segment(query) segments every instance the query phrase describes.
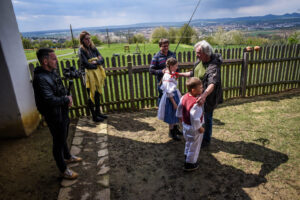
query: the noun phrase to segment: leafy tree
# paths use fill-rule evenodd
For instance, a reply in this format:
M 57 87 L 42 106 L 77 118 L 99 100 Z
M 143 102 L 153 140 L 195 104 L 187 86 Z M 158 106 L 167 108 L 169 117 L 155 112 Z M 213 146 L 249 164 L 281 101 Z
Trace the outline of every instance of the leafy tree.
M 64 46 L 68 48 L 72 48 L 73 46 L 76 48 L 80 47 L 79 46 L 79 40 L 78 39 L 74 39 L 74 46 L 72 41 L 73 40 L 67 40 L 64 42 Z
M 143 43 L 147 40 L 146 39 L 144 35 L 139 33 L 139 34 L 134 35 L 132 39 L 133 41 L 133 43 Z
M 91 35 L 91 40 L 92 40 L 95 46 L 99 46 L 102 45 L 102 41 L 95 35 L 93 35 L 92 37 Z
M 192 37 L 196 35 L 197 37 L 197 34 L 195 30 L 190 26 L 187 24 L 185 24 L 179 29 L 178 34 L 178 39 L 176 40 L 180 40 L 180 37 L 182 37 L 181 43 L 186 44 L 191 44 L 192 42 Z M 183 34 L 185 30 L 185 34 L 183 36 Z
M 42 48 L 49 48 L 54 47 L 54 45 L 52 41 L 50 40 L 42 40 L 39 45 L 41 49 Z
M 21 37 L 24 50 L 25 49 L 32 49 L 33 47 L 31 41 L 28 39 Z
M 152 33 L 151 38 L 151 42 L 154 43 L 158 43 L 161 38 L 168 38 L 168 32 L 166 28 L 162 27 L 158 27 L 157 29 L 156 27 Z
M 295 32 L 289 36 L 288 39 L 288 44 L 298 44 L 300 40 L 300 32 Z
M 168 36 L 169 42 L 174 44 L 175 43 L 176 43 L 178 32 L 178 30 L 174 28 L 169 28 L 168 32 Z

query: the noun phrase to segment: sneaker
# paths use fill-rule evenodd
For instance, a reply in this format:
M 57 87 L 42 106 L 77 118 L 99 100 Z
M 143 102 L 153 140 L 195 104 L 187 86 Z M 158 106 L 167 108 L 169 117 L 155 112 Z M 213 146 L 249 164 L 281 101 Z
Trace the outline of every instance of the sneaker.
M 78 156 L 71 155 L 71 158 L 67 160 L 64 161 L 68 164 L 72 163 L 81 162 L 82 160 L 82 158 L 80 157 L 76 157 Z
M 78 177 L 78 173 L 75 172 L 68 168 L 67 168 L 63 174 L 62 175 L 63 178 L 66 179 L 73 180 L 77 178 Z
M 185 163 L 183 170 L 188 172 L 193 171 L 197 169 L 198 169 L 199 165 L 198 163 Z

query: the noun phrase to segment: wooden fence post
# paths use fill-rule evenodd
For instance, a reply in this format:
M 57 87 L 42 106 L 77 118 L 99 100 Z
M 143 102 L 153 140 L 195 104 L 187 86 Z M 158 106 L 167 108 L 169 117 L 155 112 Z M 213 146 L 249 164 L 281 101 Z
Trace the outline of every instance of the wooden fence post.
M 133 77 L 132 68 L 131 56 L 129 56 L 127 57 L 128 69 L 128 73 L 129 83 L 130 97 L 131 109 L 134 110 L 135 110 L 134 95 Z
M 244 50 L 243 55 L 243 60 L 241 74 L 241 88 L 240 95 L 241 93 L 243 98 L 244 97 L 246 96 L 246 92 L 247 78 L 248 64 L 249 56 L 248 52 L 245 52 Z

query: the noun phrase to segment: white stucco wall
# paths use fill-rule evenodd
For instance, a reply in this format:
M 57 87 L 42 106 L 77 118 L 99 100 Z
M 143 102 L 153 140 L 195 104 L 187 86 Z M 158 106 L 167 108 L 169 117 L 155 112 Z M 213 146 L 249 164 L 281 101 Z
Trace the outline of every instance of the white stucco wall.
M 38 115 L 36 110 L 32 86 L 31 82 L 26 58 L 25 56 L 19 31 L 11 0 L 0 0 L 0 41 L 2 48 L 2 52 L 6 63 L 2 60 L 0 64 L 2 74 L 0 74 L 1 83 L 0 87 L 0 137 L 12 137 L 26 135 L 30 134 L 36 126 L 38 118 Z M 21 123 L 23 127 L 18 127 L 17 132 L 9 133 L 5 129 L 5 127 L 19 124 Z M 1 96 L 6 98 L 1 100 Z M 9 93 L 5 91 L 10 90 Z

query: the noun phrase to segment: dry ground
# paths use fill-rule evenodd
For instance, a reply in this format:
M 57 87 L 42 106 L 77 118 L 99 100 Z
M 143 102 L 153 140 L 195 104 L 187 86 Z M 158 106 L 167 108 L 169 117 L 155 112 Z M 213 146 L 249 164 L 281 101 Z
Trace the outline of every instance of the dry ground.
M 184 158 L 183 156 L 184 142 L 174 142 L 168 138 L 168 126 L 156 118 L 156 109 L 147 110 L 131 113 L 121 113 L 110 115 L 108 122 L 110 164 L 111 168 L 110 175 L 111 193 L 112 199 L 132 200 L 141 199 L 161 199 L 165 200 L 180 199 L 300 199 L 300 158 L 299 154 L 300 132 L 300 90 L 295 90 L 284 94 L 232 100 L 226 102 L 215 110 L 214 116 L 213 139 L 210 147 L 201 150 L 199 159 L 200 167 L 196 172 L 186 173 L 182 170 Z

